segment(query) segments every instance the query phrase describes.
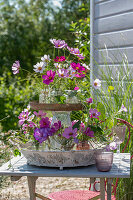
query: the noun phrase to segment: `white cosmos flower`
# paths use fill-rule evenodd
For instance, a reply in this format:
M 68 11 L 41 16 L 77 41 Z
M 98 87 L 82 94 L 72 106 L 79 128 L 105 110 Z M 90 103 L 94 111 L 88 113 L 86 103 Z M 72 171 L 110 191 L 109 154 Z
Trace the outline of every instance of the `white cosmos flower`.
M 42 62 L 46 63 L 45 62 L 47 63 L 51 60 L 49 55 L 43 55 L 45 56 L 41 57 Z
M 93 87 L 96 89 L 100 89 L 101 85 L 101 81 L 99 79 L 95 79 L 93 83 Z
M 35 66 L 34 64 L 34 69 L 32 69 L 36 72 L 43 73 L 43 72 L 45 68 L 46 64 L 42 62 L 39 63 L 38 62 Z
M 58 69 L 60 69 L 61 68 L 61 64 L 57 63 L 54 63 L 54 66 Z

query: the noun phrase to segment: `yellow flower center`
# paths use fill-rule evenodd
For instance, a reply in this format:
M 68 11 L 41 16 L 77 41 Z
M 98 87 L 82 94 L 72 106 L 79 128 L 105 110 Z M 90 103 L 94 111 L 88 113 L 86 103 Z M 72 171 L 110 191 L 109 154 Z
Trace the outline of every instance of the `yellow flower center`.
M 41 66 L 39 67 L 38 68 L 39 71 L 43 69 L 42 68 Z
M 96 81 L 94 84 L 94 86 L 97 86 L 98 85 Z

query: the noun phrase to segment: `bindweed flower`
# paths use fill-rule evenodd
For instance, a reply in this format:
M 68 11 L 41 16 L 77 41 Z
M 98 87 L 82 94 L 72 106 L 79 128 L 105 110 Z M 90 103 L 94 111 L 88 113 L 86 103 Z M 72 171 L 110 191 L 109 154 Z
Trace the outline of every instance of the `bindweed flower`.
M 67 46 L 67 42 L 66 44 L 64 40 L 57 39 L 59 40 L 54 39 L 50 39 L 50 42 L 55 45 L 53 46 L 56 48 L 65 48 Z
M 99 79 L 95 79 L 95 81 L 93 83 L 94 88 L 96 89 L 100 89 L 101 85 L 101 81 Z
M 62 62 L 66 60 L 67 59 L 63 56 L 59 57 L 58 56 L 53 60 L 56 62 Z
M 90 116 L 90 118 L 95 118 L 99 119 L 98 116 L 102 114 L 101 113 L 97 111 L 99 110 L 91 108 L 89 112 Z
M 15 61 L 15 63 L 13 63 L 12 68 L 13 73 L 14 75 L 18 73 L 19 73 L 20 66 L 20 62 L 19 61 Z
M 39 63 L 38 62 L 35 66 L 34 64 L 34 69 L 32 69 L 36 72 L 43 73 L 43 72 L 45 68 L 46 64 L 42 62 Z
M 71 125 L 70 127 L 66 128 L 65 129 L 62 135 L 64 135 L 62 136 L 68 139 L 71 138 L 71 137 L 76 138 L 77 134 L 77 128 L 73 129 Z
M 41 57 L 42 62 L 47 63 L 51 60 L 49 55 L 43 55 L 45 56 Z
M 53 82 L 55 75 L 55 71 L 49 70 L 51 71 L 47 71 L 47 75 L 43 75 L 42 78 L 43 80 L 44 78 L 43 83 L 47 85 L 48 85 L 52 82 Z
M 122 105 L 119 111 L 118 110 L 119 113 L 123 111 L 123 112 L 127 112 L 127 108 L 122 104 Z

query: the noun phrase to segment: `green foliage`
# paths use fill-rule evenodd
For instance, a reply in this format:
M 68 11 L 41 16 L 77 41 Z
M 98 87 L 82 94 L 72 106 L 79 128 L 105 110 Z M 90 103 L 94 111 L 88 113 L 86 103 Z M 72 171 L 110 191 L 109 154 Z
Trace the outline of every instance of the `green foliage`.
M 6 132 L 7 131 L 11 129 L 17 129 L 18 125 L 18 116 L 19 114 L 26 105 L 28 105 L 30 100 L 36 95 L 34 90 L 33 84 L 34 86 L 34 81 L 30 79 L 26 79 L 22 85 L 21 78 L 13 77 L 12 76 L 11 72 L 5 72 L 0 78 L 0 112 L 1 120 L 0 122 L 2 131 Z

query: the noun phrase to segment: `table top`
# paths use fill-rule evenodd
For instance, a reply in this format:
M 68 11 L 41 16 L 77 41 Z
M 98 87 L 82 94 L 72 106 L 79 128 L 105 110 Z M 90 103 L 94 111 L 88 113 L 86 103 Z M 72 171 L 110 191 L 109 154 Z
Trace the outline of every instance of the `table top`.
M 103 177 L 110 178 L 116 178 L 114 177 L 121 178 L 130 178 L 130 154 L 128 153 L 122 153 L 118 155 L 120 156 L 118 157 L 115 153 L 114 156 L 112 168 L 109 172 L 100 172 L 97 170 L 95 165 L 93 165 L 85 167 L 67 168 L 63 168 L 63 170 L 61 170 L 58 168 L 42 167 L 32 166 L 27 164 L 27 162 L 26 158 L 22 155 L 21 157 L 19 156 L 11 160 L 12 167 L 9 166 L 10 162 L 6 163 L 0 167 L 0 175 L 15 176 L 28 176 L 47 177 L 72 177 L 87 178 L 94 177 L 99 178 Z

